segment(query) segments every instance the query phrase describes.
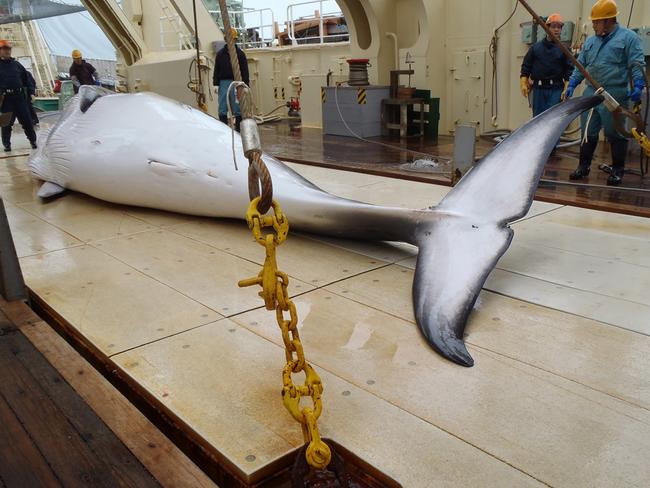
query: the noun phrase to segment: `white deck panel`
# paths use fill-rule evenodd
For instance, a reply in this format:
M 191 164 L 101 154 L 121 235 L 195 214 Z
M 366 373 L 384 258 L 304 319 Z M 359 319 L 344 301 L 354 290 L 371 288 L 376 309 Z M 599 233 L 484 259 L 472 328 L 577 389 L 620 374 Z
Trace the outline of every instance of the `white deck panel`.
M 466 338 L 477 365 L 467 370 L 440 358 L 422 339 L 414 323 L 410 295 L 415 248 L 409 245 L 364 243 L 293 234 L 278 251 L 281 268 L 290 274 L 308 358 L 317 366 L 325 384 L 325 412 L 320 423 L 322 431 L 407 486 L 535 486 L 574 487 L 645 486 L 650 475 L 646 454 L 650 448 L 650 308 L 648 297 L 649 220 L 536 202 L 526 218 L 515 225 L 515 241 L 487 282 L 469 322 Z M 247 475 L 301 444 L 300 430 L 283 407 L 279 394 L 284 356 L 274 314 L 263 310 L 255 289 L 239 290 L 235 282 L 258 272 L 264 250 L 252 240 L 244 224 L 113 205 L 74 193 L 48 203 L 38 202 L 23 157 L 0 162 L 0 186 L 28 285 L 93 343 L 214 445 Z M 389 205 L 417 208 L 436 204 L 450 190 L 446 187 L 296 165 L 291 165 L 319 186 L 347 197 Z

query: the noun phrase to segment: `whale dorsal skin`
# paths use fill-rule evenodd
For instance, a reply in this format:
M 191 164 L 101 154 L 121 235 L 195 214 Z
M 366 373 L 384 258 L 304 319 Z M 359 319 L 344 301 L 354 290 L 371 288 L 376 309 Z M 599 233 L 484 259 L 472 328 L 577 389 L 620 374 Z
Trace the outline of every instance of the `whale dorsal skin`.
M 357 239 L 407 242 L 418 246 L 419 250 L 413 288 L 413 301 L 416 323 L 430 345 L 447 358 L 463 366 L 473 366 L 473 360 L 464 343 L 464 331 L 467 319 L 487 277 L 510 244 L 514 233 L 508 224 L 526 215 L 529 209 L 546 161 L 561 134 L 577 115 L 601 102 L 601 97 L 582 97 L 563 102 L 531 120 L 510 135 L 476 165 L 436 207 L 424 210 L 379 206 L 337 197 L 322 190 L 279 161 L 267 155 L 263 158 L 273 178 L 274 195 L 290 219 L 292 228 L 308 232 Z M 75 190 L 114 203 L 161 209 L 194 215 L 242 219 L 248 204 L 247 171 L 237 171 L 233 162 L 235 157 L 239 168 L 247 168 L 239 134 L 235 135 L 233 149 L 231 128 L 196 109 L 152 93 L 116 94 L 89 86 L 82 86 L 78 97 L 67 104 L 55 126 L 47 133 L 39 134 L 39 147 L 29 158 L 30 169 L 35 177 L 55 185 L 47 188 Z

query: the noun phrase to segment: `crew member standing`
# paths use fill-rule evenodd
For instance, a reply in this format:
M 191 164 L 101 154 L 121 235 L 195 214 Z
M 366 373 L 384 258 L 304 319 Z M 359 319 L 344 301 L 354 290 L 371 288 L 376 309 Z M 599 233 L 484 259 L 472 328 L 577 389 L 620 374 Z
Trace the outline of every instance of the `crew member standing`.
M 630 100 L 637 103 L 641 100 L 641 95 L 645 84 L 643 73 L 645 68 L 644 55 L 640 38 L 634 32 L 619 25 L 616 18 L 619 14 L 615 0 L 599 0 L 593 7 L 591 13 L 592 24 L 595 34 L 587 39 L 578 59 L 594 79 L 602 85 L 616 100 L 622 107 L 627 107 Z M 628 144 L 627 139 L 616 130 L 612 113 L 602 103 L 594 108 L 590 118 L 587 113 L 582 115 L 581 122 L 583 137 L 578 168 L 570 175 L 570 180 L 578 180 L 588 176 L 594 152 L 597 146 L 599 133 L 602 127 L 611 145 L 612 171 L 607 181 L 607 185 L 619 185 L 623 176 Z M 570 79 L 566 92 L 566 98 L 570 98 L 576 88 L 585 78 L 579 70 L 575 69 Z M 584 95 L 593 95 L 595 91 L 594 87 L 588 85 L 584 91 Z M 633 87 L 628 91 L 630 73 L 633 81 Z
M 75 93 L 78 93 L 80 85 L 95 85 L 98 81 L 98 77 L 96 69 L 89 63 L 83 59 L 82 54 L 79 50 L 73 50 L 72 53 L 73 63 L 70 68 L 69 72 L 73 85 Z
M 29 82 L 27 71 L 18 61 L 11 57 L 11 44 L 5 40 L 0 40 L 0 94 L 3 98 L 1 110 L 3 114 L 9 112 L 13 114 L 8 125 L 2 127 L 1 132 L 3 145 L 6 152 L 11 151 L 11 141 L 12 127 L 16 119 L 20 122 L 32 148 L 36 148 L 36 134 L 33 125 L 27 97 Z
M 533 116 L 536 116 L 560 102 L 562 93 L 573 71 L 572 62 L 547 35 L 544 39 L 532 45 L 525 56 L 521 67 L 520 84 L 523 97 L 528 97 L 532 89 L 532 100 Z M 553 34 L 559 39 L 564 23 L 560 13 L 553 13 L 547 18 L 546 23 Z
M 218 51 L 215 61 L 215 66 L 213 78 L 213 85 L 218 88 L 219 112 L 219 118 L 221 122 L 228 123 L 227 116 L 228 112 L 227 99 L 227 95 L 228 89 L 234 80 L 234 77 L 227 45 Z M 248 63 L 244 52 L 237 46 L 235 46 L 239 63 L 243 83 L 249 84 L 249 76 Z M 235 126 L 238 131 L 241 120 L 241 114 L 239 104 L 236 100 L 235 91 L 233 88 L 230 98 L 232 111 L 236 117 L 236 122 Z M 233 39 L 237 39 L 238 35 L 237 31 L 233 28 L 231 32 Z

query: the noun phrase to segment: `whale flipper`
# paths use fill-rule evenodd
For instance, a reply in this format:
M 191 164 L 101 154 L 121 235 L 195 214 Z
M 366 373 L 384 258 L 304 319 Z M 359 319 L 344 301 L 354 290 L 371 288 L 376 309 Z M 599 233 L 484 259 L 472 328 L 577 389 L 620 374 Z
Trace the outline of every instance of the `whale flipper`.
M 89 109 L 96 100 L 104 96 L 114 94 L 114 92 L 104 88 L 92 85 L 82 85 L 79 90 L 78 94 L 79 98 L 79 109 L 84 113 Z
M 427 341 L 445 357 L 464 366 L 472 366 L 474 362 L 465 346 L 463 336 L 467 318 L 487 277 L 510 244 L 514 233 L 508 224 L 524 216 L 528 211 L 548 157 L 565 129 L 577 115 L 601 102 L 602 97 L 582 97 L 559 104 L 530 121 L 514 132 L 478 163 L 443 200 L 434 210 L 440 218 L 431 222 L 422 222 L 418 231 L 419 252 L 413 288 L 413 296 L 416 321 Z
M 42 184 L 37 193 L 37 197 L 45 199 L 60 195 L 67 190 L 61 186 L 56 184 L 52 182 L 47 181 Z

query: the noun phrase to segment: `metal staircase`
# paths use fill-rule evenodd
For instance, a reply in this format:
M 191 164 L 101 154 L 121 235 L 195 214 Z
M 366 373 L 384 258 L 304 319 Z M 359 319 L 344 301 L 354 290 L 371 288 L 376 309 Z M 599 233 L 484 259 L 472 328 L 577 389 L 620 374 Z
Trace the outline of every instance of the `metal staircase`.
M 53 90 L 55 77 L 50 65 L 49 52 L 38 26 L 34 21 L 21 22 L 21 26 L 24 42 L 24 46 L 28 54 L 32 61 L 32 73 L 36 81 L 37 87 L 37 96 L 50 97 L 54 96 Z
M 166 0 L 157 0 L 161 9 L 162 14 L 160 18 L 160 26 L 161 48 L 166 49 L 178 49 L 183 50 L 194 49 L 192 41 L 192 35 L 184 25 L 181 17 L 175 9 L 172 9 Z M 173 34 L 178 41 L 177 45 L 169 45 L 166 39 L 168 34 Z M 170 25 L 171 30 L 164 29 L 164 24 Z

